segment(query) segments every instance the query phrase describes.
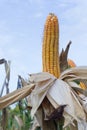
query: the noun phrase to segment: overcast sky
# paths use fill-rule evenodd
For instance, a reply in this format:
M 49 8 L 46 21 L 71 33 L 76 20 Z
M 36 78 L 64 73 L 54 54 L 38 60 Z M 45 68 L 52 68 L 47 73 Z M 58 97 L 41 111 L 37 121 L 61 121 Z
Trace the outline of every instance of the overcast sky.
M 87 0 L 35 0 L 0 0 L 0 58 L 4 58 L 11 61 L 11 72 L 10 87 L 10 91 L 13 91 L 17 86 L 17 76 L 20 75 L 25 78 L 28 78 L 28 74 L 30 73 L 34 73 L 41 72 L 42 70 L 42 46 L 43 32 L 45 20 L 49 13 L 54 13 L 58 16 L 60 29 L 60 51 L 62 50 L 61 49 L 66 47 L 67 44 L 71 39 L 72 43 L 69 53 L 69 58 L 73 59 L 78 66 L 85 65 L 87 65 L 87 59 L 86 61 L 87 53 L 87 4 Z M 3 81 L 4 77 L 3 73 L 4 68 L 2 64 L 0 67 L 1 74 L 0 75 L 0 79 L 1 83 L 0 86 L 2 86 Z

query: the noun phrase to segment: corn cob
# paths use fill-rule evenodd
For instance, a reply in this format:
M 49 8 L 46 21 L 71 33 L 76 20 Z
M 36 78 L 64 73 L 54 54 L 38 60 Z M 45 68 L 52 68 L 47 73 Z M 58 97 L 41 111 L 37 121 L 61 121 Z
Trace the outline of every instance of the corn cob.
M 68 66 L 72 67 L 70 68 L 76 67 L 76 65 L 73 60 L 69 59 L 68 59 L 67 63 L 68 61 Z
M 80 87 L 85 90 L 86 89 L 86 85 L 82 82 L 80 82 Z
M 58 78 L 60 74 L 59 59 L 59 28 L 57 16 L 56 16 L 53 14 L 49 14 L 47 18 L 44 30 L 43 44 L 42 47 L 42 56 L 43 68 L 43 72 L 48 72 L 52 74 L 56 77 Z
M 67 63 L 68 61 L 68 66 L 72 67 L 70 68 L 76 67 L 76 65 L 73 60 L 69 59 L 68 59 Z M 79 82 L 80 87 L 85 90 L 86 89 L 86 85 L 84 83 L 85 81 L 84 79 L 84 82 L 82 81 Z M 87 81 L 86 80 L 86 82 L 87 82 Z

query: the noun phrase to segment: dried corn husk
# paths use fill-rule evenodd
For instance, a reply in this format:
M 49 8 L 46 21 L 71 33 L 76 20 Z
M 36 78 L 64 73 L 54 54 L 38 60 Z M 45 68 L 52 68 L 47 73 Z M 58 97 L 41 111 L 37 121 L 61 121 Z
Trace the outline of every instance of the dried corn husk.
M 31 114 L 32 118 L 41 104 L 47 93 L 49 89 L 53 84 L 56 79 L 53 75 L 52 75 L 48 73 L 44 72 L 42 73 L 38 73 L 37 75 L 33 75 L 31 76 L 30 81 L 31 81 L 36 84 L 35 88 L 32 92 L 30 96 L 31 100 L 31 105 L 32 107 Z
M 82 120 L 81 122 L 78 122 L 78 130 L 87 130 L 87 122 L 86 122 Z
M 79 124 L 79 122 L 86 122 L 86 115 L 84 111 L 86 108 L 83 107 L 86 105 L 83 105 L 81 97 L 81 94 L 76 93 L 76 91 L 78 91 L 73 88 L 78 88 L 79 90 L 79 85 L 72 81 L 75 79 L 87 79 L 87 67 L 76 67 L 74 68 L 68 69 L 62 73 L 58 79 L 51 74 L 43 72 L 44 73 L 39 73 L 30 75 L 30 85 L 24 87 L 1 98 L 0 99 L 0 109 L 4 108 L 5 107 L 10 104 L 14 103 L 14 102 L 19 100 L 29 95 L 31 100 L 28 101 L 31 102 L 32 109 L 31 111 L 31 115 L 34 116 L 34 115 L 37 111 L 39 107 L 42 103 L 45 97 L 47 97 L 50 102 L 54 108 L 56 108 L 60 105 L 64 105 L 67 104 L 67 107 L 64 109 L 65 125 L 66 126 L 70 124 L 73 124 L 73 120 L 76 120 Z M 87 98 L 84 99 L 87 101 Z M 83 123 L 84 126 L 85 123 Z M 49 106 L 48 107 L 49 109 Z
M 68 113 L 74 116 L 73 113 L 74 113 L 73 109 L 74 111 L 73 106 L 72 98 L 70 93 L 70 89 L 68 85 L 68 84 L 63 81 L 59 79 L 57 79 L 54 84 L 50 89 L 47 94 L 48 95 L 50 95 L 58 105 L 67 104 L 67 107 L 65 109 L 67 108 L 68 110 L 69 111 L 71 112 Z M 72 110 L 70 111 L 70 110 L 71 108 Z M 68 105 L 69 103 L 69 107 Z M 68 99 L 70 100 L 67 100 Z
M 26 85 L 28 86 L 24 87 L 12 92 L 12 93 L 7 94 L 7 95 L 0 98 L 0 109 L 2 109 L 13 103 L 18 101 L 19 100 L 24 98 L 29 95 L 34 87 L 34 84 L 29 84 L 31 85 Z
M 30 74 L 29 82 L 30 81 L 32 83 L 38 83 L 46 81 L 52 79 L 56 79 L 56 77 L 55 77 L 51 74 L 47 72 L 42 72 L 40 73 Z
M 33 124 L 30 130 L 35 130 L 39 127 L 41 126 L 39 124 L 36 117 L 34 117 L 32 124 L 33 122 Z
M 70 123 L 75 119 L 75 120 L 79 121 L 80 118 L 81 120 L 81 118 L 85 120 L 86 116 L 85 118 L 85 114 L 84 111 L 81 105 L 73 92 L 73 90 L 72 92 L 68 84 L 65 82 L 61 80 L 57 79 L 54 84 L 50 89 L 47 94 L 48 99 L 51 101 L 51 104 L 54 105 L 54 101 L 59 105 L 57 106 L 57 105 L 53 107 L 57 107 L 60 105 L 67 104 L 67 107 L 65 109 L 65 115 L 64 113 L 65 121 L 65 126 Z M 51 97 L 52 98 L 54 99 L 52 100 L 49 99 L 49 98 L 49 94 Z
M 66 79 L 70 81 L 72 81 L 76 79 L 87 79 L 87 66 L 79 66 L 81 67 L 76 67 L 68 69 L 61 73 L 60 78 L 61 79 Z

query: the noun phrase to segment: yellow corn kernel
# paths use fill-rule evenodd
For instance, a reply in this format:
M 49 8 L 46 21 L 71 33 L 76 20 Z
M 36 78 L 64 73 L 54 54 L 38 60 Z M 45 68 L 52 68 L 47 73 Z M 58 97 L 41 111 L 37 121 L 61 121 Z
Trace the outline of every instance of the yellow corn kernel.
M 85 84 L 82 82 L 80 82 L 80 87 L 85 90 L 86 88 Z
M 46 21 L 44 31 L 43 43 L 42 48 L 42 56 L 43 68 L 43 72 L 48 72 L 52 74 L 58 78 L 60 74 L 59 59 L 59 28 L 57 16 L 56 16 L 53 14 L 49 14 Z

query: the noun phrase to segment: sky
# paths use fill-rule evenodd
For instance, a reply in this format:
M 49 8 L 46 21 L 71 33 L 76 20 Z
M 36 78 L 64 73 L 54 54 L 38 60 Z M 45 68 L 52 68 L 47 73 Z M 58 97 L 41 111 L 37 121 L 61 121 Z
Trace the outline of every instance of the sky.
M 59 23 L 60 32 L 59 45 L 60 52 L 62 50 L 61 49 L 66 47 L 67 43 L 71 40 L 72 42 L 69 53 L 68 57 L 73 60 L 79 66 L 87 65 L 86 55 L 87 55 L 87 25 L 87 1 L 85 0 L 55 0 L 0 0 L 0 59 L 4 57 L 7 61 L 10 60 L 11 62 L 11 74 L 9 87 L 11 92 L 17 88 L 17 81 L 18 75 L 20 75 L 24 78 L 26 79 L 28 78 L 28 74 L 41 72 L 42 70 L 42 44 L 44 25 L 47 17 L 49 13 L 53 13 L 58 17 Z M 2 87 L 3 82 L 5 75 L 4 70 L 4 66 L 0 64 L 0 73 L 1 71 L 0 78 L 0 82 L 1 82 L 0 86 Z

